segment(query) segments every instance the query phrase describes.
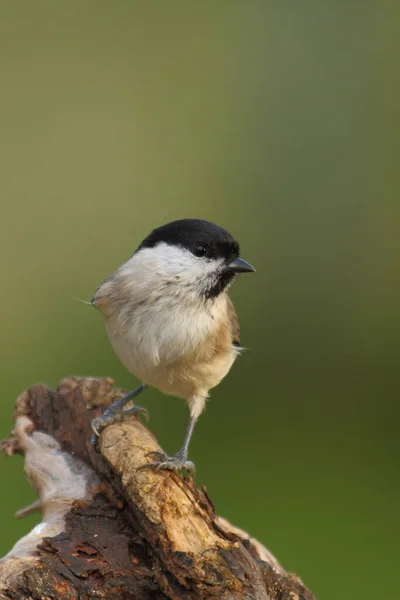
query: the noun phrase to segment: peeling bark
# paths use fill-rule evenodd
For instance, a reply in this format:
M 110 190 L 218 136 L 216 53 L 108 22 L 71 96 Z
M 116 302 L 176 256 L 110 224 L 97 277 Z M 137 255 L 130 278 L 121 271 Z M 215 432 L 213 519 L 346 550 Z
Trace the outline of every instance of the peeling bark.
M 149 452 L 160 449 L 156 439 L 139 420 L 110 425 L 103 430 L 96 450 L 90 444 L 91 420 L 124 392 L 114 387 L 112 379 L 101 379 L 71 377 L 62 381 L 55 392 L 43 385 L 33 386 L 19 396 L 16 404 L 14 433 L 0 445 L 7 455 L 24 454 L 26 476 L 38 493 L 39 501 L 19 512 L 19 517 L 38 508 L 42 514 L 42 522 L 19 541 L 0 562 L 0 599 L 75 599 L 156 600 L 160 599 L 187 600 L 219 599 L 228 600 L 313 600 L 313 596 L 296 576 L 287 573 L 268 550 L 253 538 L 215 514 L 213 505 L 205 490 L 199 490 L 192 479 L 171 472 L 142 469 Z

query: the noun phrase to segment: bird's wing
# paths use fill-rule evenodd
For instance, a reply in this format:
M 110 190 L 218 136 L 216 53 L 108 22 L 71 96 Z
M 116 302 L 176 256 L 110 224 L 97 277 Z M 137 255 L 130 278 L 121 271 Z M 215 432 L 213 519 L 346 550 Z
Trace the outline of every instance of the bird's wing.
M 228 295 L 227 300 L 227 306 L 228 318 L 229 322 L 233 345 L 240 346 L 240 327 L 237 314 L 234 306 L 232 301 Z

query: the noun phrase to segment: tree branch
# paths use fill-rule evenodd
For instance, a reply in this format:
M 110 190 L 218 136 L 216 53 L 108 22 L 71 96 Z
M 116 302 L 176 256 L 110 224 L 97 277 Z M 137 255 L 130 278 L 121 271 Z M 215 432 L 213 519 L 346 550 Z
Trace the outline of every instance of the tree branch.
M 39 502 L 18 512 L 20 516 L 39 508 L 42 514 L 42 522 L 19 541 L 0 562 L 0 597 L 8 600 L 25 598 L 84 599 L 104 598 L 131 600 L 185 599 L 312 600 L 313 596 L 296 576 L 287 573 L 265 547 L 242 531 L 216 515 L 211 501 L 204 490 L 200 491 L 190 477 L 183 477 L 171 472 L 142 469 L 148 452 L 160 449 L 155 438 L 139 420 L 110 425 L 103 430 L 96 451 L 90 444 L 91 420 L 124 392 L 114 387 L 113 380 L 71 377 L 62 381 L 55 392 L 39 384 L 22 393 L 17 400 L 15 414 L 15 429 L 11 437 L 1 444 L 6 455 L 24 454 L 26 476 L 39 495 Z

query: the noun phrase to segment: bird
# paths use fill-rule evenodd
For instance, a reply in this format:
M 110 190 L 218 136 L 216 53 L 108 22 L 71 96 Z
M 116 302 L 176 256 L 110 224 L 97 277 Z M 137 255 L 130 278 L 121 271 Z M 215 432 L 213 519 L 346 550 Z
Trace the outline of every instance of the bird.
M 239 244 L 227 230 L 209 221 L 191 218 L 173 221 L 154 229 L 140 244 L 132 256 L 101 283 L 96 290 L 91 303 L 103 316 L 107 333 L 113 349 L 127 370 L 142 382 L 140 386 L 114 402 L 101 416 L 92 420 L 93 444 L 103 428 L 113 422 L 136 417 L 142 413 L 148 415 L 147 410 L 136 404 L 130 409 L 123 407 L 150 386 L 167 395 L 183 398 L 188 404 L 189 419 L 182 447 L 175 455 L 169 456 L 163 451 L 148 454 L 150 460 L 143 467 L 164 470 L 195 472 L 194 462 L 188 460 L 189 444 L 197 421 L 204 409 L 209 393 L 228 373 L 241 350 L 239 321 L 232 301 L 227 292 L 237 274 L 255 272 L 254 267 L 240 257 Z

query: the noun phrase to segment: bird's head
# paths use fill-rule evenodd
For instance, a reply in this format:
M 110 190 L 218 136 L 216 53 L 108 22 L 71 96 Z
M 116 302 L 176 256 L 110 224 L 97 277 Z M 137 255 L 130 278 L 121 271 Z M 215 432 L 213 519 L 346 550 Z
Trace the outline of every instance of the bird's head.
M 252 266 L 241 258 L 239 254 L 239 244 L 231 234 L 220 226 L 204 220 L 196 219 L 183 219 L 166 224 L 153 230 L 142 242 L 129 262 L 142 272 L 144 279 L 157 278 L 165 284 L 172 286 L 177 290 L 191 294 L 195 294 L 205 298 L 215 298 L 229 286 L 237 274 L 255 271 Z

